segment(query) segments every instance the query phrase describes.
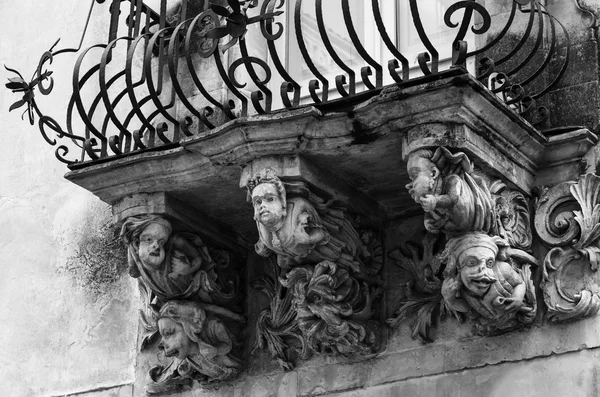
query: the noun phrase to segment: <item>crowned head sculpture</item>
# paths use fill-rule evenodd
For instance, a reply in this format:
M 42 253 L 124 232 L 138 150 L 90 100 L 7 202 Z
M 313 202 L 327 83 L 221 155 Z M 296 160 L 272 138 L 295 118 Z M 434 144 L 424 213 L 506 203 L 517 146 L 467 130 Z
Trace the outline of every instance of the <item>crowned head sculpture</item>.
M 247 185 L 249 198 L 251 200 L 254 210 L 254 219 L 263 225 L 270 231 L 278 230 L 284 223 L 287 212 L 287 204 L 285 187 L 272 169 L 268 168 L 256 174 L 253 178 L 249 180 Z

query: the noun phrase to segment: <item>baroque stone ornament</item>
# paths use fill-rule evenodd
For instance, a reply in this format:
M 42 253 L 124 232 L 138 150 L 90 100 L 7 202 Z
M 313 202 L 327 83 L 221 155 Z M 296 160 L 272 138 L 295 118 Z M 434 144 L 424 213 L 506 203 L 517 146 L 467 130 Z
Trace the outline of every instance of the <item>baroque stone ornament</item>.
M 407 166 L 411 182 L 406 186 L 412 198 L 423 207 L 425 214 L 424 223 L 428 233 L 423 242 L 423 255 L 418 256 L 418 248 L 408 245 L 411 254 L 406 256 L 401 249 L 392 250 L 391 258 L 412 276 L 405 298 L 400 302 L 401 306 L 387 323 L 394 327 L 414 312 L 417 316 L 412 335 L 428 343 L 434 339 L 436 324 L 450 312 L 460 320 L 467 316 L 472 318 L 475 333 L 485 335 L 499 334 L 525 326 L 536 318 L 536 301 L 530 268 L 537 265 L 536 259 L 528 253 L 532 241 L 528 202 L 521 193 L 509 190 L 501 181 L 495 181 L 489 188 L 485 179 L 474 172 L 473 166 L 464 152 L 453 153 L 442 146 L 434 150 L 420 149 L 409 154 Z M 445 247 L 436 253 L 434 248 L 439 239 L 434 235 L 441 233 L 446 238 Z
M 154 394 L 177 390 L 184 384 L 191 385 L 191 380 L 195 380 L 203 384 L 212 384 L 229 380 L 235 377 L 242 367 L 241 360 L 233 354 L 234 347 L 239 344 L 235 342 L 235 338 L 223 321 L 205 310 L 199 302 L 173 300 L 166 303 L 161 309 L 158 315 L 158 325 L 161 337 L 160 348 L 165 357 L 175 357 L 167 366 L 155 366 L 150 371 L 151 380 L 146 389 L 148 394 Z
M 546 190 L 539 199 L 535 222 L 536 230 L 543 242 L 551 248 L 545 257 L 543 265 L 543 276 L 541 284 L 545 302 L 548 307 L 547 318 L 553 322 L 561 322 L 585 318 L 596 314 L 600 307 L 600 278 L 598 271 L 600 264 L 600 177 L 587 173 L 576 182 L 564 182 Z
M 267 349 L 278 362 L 283 370 L 288 371 L 294 369 L 294 353 L 298 353 L 296 349 L 289 346 L 300 345 L 299 357 L 305 361 L 313 354 L 300 330 L 296 310 L 294 310 L 292 301 L 294 297 L 279 281 L 282 270 L 271 256 L 267 261 L 269 268 L 266 276 L 254 281 L 253 288 L 261 290 L 269 299 L 270 303 L 269 308 L 262 310 L 257 321 L 256 330 L 257 337 L 252 353 L 259 349 Z
M 488 335 L 497 334 L 521 327 L 532 322 L 536 314 L 536 301 L 534 287 L 531 278 L 531 266 L 537 266 L 536 259 L 522 250 L 514 249 L 503 239 L 476 232 L 450 239 L 446 245 L 449 255 L 442 287 L 442 294 L 447 304 L 457 312 L 472 313 L 475 321 L 476 333 Z
M 507 241 L 511 247 L 527 251 L 531 250 L 532 241 L 531 220 L 528 201 L 522 193 L 508 189 L 505 184 L 498 180 L 491 183 L 490 190 L 494 198 L 497 221 L 497 225 L 498 235 Z
M 149 373 L 149 381 L 146 388 L 147 394 L 154 395 L 186 390 L 192 386 L 192 379 L 204 385 L 225 381 L 236 375 L 241 367 L 241 361 L 229 356 L 235 344 L 232 329 L 238 330 L 245 321 L 243 316 L 227 308 L 239 299 L 237 280 L 230 280 L 226 284 L 221 281 L 231 259 L 226 251 L 206 246 L 198 235 L 187 233 L 173 233 L 171 222 L 159 215 L 131 216 L 124 221 L 120 235 L 127 245 L 131 277 L 138 278 L 142 302 L 140 316 L 145 332 L 142 338 L 141 350 L 148 349 L 160 339 L 159 349 L 163 350 L 161 364 L 152 368 Z
M 407 165 L 408 174 L 411 181 L 406 187 L 414 201 L 422 206 L 425 213 L 425 225 L 428 231 L 435 233 L 443 232 L 449 237 L 475 231 L 490 233 L 496 233 L 496 223 L 494 205 L 491 194 L 484 180 L 473 172 L 473 166 L 466 154 L 461 152 L 454 154 L 444 147 L 439 147 L 435 151 L 423 149 L 409 153 Z
M 348 355 L 363 355 L 376 352 L 379 347 L 379 326 L 373 319 L 375 313 L 374 305 L 381 292 L 379 273 L 382 263 L 381 243 L 369 230 L 359 231 L 351 217 L 342 206 L 320 199 L 303 185 L 290 183 L 290 193 L 272 169 L 266 167 L 247 182 L 248 194 L 254 208 L 254 216 L 259 234 L 256 252 L 265 257 L 276 255 L 278 265 L 282 270 L 278 282 L 285 288 L 283 292 L 295 315 L 286 322 L 276 321 L 280 324 L 286 323 L 298 330 L 302 345 L 302 357 L 307 357 L 312 352 Z M 271 351 L 288 369 L 291 365 L 284 352 L 283 339 L 274 343 L 272 331 L 261 332 L 273 328 L 266 324 L 259 323 L 259 339 L 263 338 Z M 260 317 L 265 321 L 279 320 L 272 312 Z M 282 318 L 289 313 L 280 313 Z M 264 281 L 261 288 L 266 289 Z
M 436 244 L 440 239 L 440 235 L 427 232 L 423 240 L 422 255 L 419 255 L 419 248 L 413 244 L 406 244 L 402 249 L 398 248 L 390 252 L 390 258 L 400 267 L 411 275 L 411 279 L 405 287 L 405 298 L 400 301 L 400 306 L 391 318 L 387 319 L 386 323 L 392 327 L 397 327 L 411 315 L 416 314 L 416 319 L 412 329 L 411 337 L 414 339 L 418 338 L 425 343 L 433 342 L 435 338 L 437 325 L 441 319 L 445 318 L 449 312 L 453 314 L 462 321 L 463 317 L 461 312 L 457 312 L 447 305 L 441 293 L 442 281 L 441 271 L 447 251 L 434 254 Z M 411 254 L 406 254 L 407 250 Z
M 202 241 L 199 236 L 189 233 L 180 233 L 172 234 L 172 228 L 170 222 L 164 218 L 157 215 L 147 215 L 143 216 L 129 217 L 124 223 L 121 230 L 121 237 L 128 246 L 128 256 L 131 276 L 139 279 L 162 301 L 173 299 L 192 299 L 196 298 L 207 303 L 225 303 L 231 301 L 235 298 L 235 283 L 230 280 L 225 286 L 221 283 L 216 271 L 229 265 L 229 254 L 223 250 L 210 249 Z

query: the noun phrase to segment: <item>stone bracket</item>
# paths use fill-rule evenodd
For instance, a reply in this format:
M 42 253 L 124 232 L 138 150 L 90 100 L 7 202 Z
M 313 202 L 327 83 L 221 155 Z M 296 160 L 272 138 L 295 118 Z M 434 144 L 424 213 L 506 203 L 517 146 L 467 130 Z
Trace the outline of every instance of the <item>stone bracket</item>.
M 476 165 L 485 170 L 486 174 L 507 180 L 522 191 L 529 194 L 535 185 L 536 164 L 524 153 L 506 139 L 498 134 L 481 133 L 464 124 L 429 123 L 415 126 L 406 132 L 403 139 L 402 152 L 403 161 L 407 161 L 408 155 L 417 150 L 443 146 L 464 151 Z M 542 145 L 538 143 L 539 150 L 543 149 Z
M 198 210 L 164 192 L 156 192 L 154 193 L 139 193 L 126 196 L 115 203 L 112 208 L 115 223 L 120 224 L 128 217 L 149 214 L 161 214 L 170 218 L 186 228 L 197 232 L 208 241 L 246 257 L 249 243 L 244 239 L 231 227 L 203 214 Z
M 240 179 L 240 187 L 244 188 L 251 177 L 260 170 L 266 168 L 272 168 L 283 182 L 290 181 L 305 182 L 313 191 L 323 193 L 327 196 L 341 203 L 353 212 L 363 216 L 362 223 L 379 230 L 384 226 L 386 219 L 386 211 L 381 205 L 367 195 L 355 189 L 314 165 L 300 155 L 287 155 L 285 156 L 265 156 L 249 162 L 243 169 Z

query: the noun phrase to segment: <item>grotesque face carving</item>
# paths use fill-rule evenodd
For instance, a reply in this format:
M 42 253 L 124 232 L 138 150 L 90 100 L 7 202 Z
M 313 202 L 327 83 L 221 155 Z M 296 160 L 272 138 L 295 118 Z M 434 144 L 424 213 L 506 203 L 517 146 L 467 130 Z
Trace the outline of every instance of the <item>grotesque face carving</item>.
M 439 171 L 432 161 L 426 158 L 416 155 L 410 155 L 407 165 L 408 175 L 411 181 L 406 187 L 411 197 L 415 202 L 420 203 L 420 199 L 426 195 L 435 193 L 433 191 L 435 184 L 435 182 L 439 175 Z
M 283 202 L 275 185 L 271 183 L 262 183 L 255 187 L 252 192 L 252 201 L 254 209 L 254 219 L 270 229 L 275 229 L 282 224 L 285 217 L 285 210 Z
M 197 344 L 191 340 L 186 334 L 182 325 L 169 318 L 159 318 L 158 323 L 159 331 L 162 338 L 159 346 L 164 352 L 167 357 L 176 357 L 181 360 L 195 353 L 197 349 Z
M 153 269 L 159 269 L 165 260 L 165 251 L 164 247 L 169 237 L 169 231 L 162 225 L 155 223 L 151 223 L 141 232 L 138 253 L 142 263 L 145 267 Z
M 470 292 L 476 296 L 482 296 L 487 292 L 489 288 L 496 280 L 493 269 L 495 262 L 496 252 L 488 247 L 477 246 L 468 248 L 460 255 L 459 261 L 460 277 L 463 284 Z

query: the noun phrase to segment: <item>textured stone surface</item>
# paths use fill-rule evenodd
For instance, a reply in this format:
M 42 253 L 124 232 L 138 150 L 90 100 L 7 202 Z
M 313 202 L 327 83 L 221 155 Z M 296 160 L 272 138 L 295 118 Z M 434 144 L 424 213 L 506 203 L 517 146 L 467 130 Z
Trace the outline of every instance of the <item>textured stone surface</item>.
M 534 397 L 557 396 L 597 396 L 599 392 L 597 379 L 600 375 L 598 367 L 595 363 L 600 357 L 597 349 L 526 361 L 489 366 L 470 371 L 460 371 L 428 377 L 421 377 L 364 389 L 332 394 L 328 396 L 343 397 L 383 397 L 406 396 L 469 397 L 481 396 L 508 397 L 530 396 Z
M 330 392 L 361 387 L 366 384 L 372 371 L 378 369 L 373 366 L 371 360 L 352 364 L 334 364 L 322 367 L 315 367 L 298 369 L 298 395 L 302 396 L 317 395 Z
M 234 397 L 256 396 L 257 397 L 284 397 L 296 395 L 298 387 L 298 374 L 295 372 L 290 372 L 286 373 L 282 373 L 253 378 L 248 378 L 240 384 L 235 386 Z

